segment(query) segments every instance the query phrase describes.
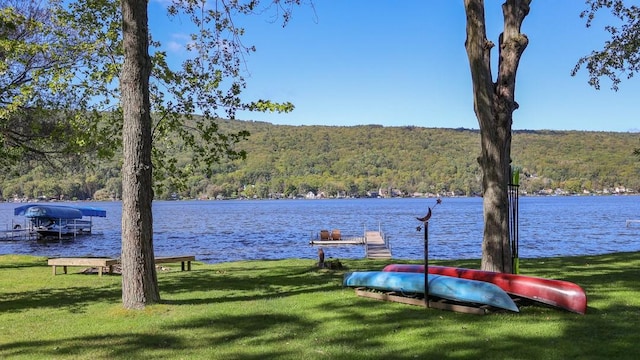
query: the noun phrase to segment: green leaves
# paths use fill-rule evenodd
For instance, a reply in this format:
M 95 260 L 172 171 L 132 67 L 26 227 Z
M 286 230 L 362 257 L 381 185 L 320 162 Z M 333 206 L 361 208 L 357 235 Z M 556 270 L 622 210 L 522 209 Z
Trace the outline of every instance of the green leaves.
M 54 0 L 44 3 L 34 3 L 17 0 L 0 0 L 1 21 L 0 26 L 0 104 L 0 129 L 4 135 L 0 149 L 1 160 L 8 165 L 29 154 L 32 159 L 51 163 L 62 159 L 92 163 L 95 157 L 108 157 L 120 152 L 122 117 L 120 106 L 119 80 L 123 59 L 121 20 L 119 0 Z M 299 1 L 266 2 L 262 6 L 260 1 L 232 2 L 193 1 L 173 2 L 167 9 L 168 21 L 175 15 L 192 23 L 191 41 L 185 45 L 188 57 L 180 64 L 169 58 L 158 41 L 151 41 L 152 78 L 150 83 L 153 120 L 153 161 L 156 180 L 172 188 L 185 188 L 182 179 L 192 171 L 178 167 L 179 159 L 171 157 L 175 149 L 191 153 L 194 168 L 210 169 L 224 159 L 243 159 L 247 152 L 235 148 L 250 135 L 247 131 L 221 132 L 217 124 L 221 119 L 234 118 L 237 110 L 288 112 L 295 108 L 290 102 L 278 103 L 268 100 L 245 101 L 242 96 L 247 85 L 242 75 L 244 57 L 256 49 L 241 42 L 245 29 L 234 26 L 238 16 L 251 16 L 272 9 L 286 21 Z
M 270 112 L 287 113 L 293 111 L 295 107 L 292 103 L 288 102 L 282 103 L 276 103 L 266 100 L 259 100 L 248 104 L 243 108 L 246 110 L 264 112 Z
M 288 112 L 294 108 L 291 103 L 277 103 L 267 100 L 243 102 L 242 91 L 247 86 L 241 70 L 244 57 L 256 49 L 243 45 L 241 37 L 246 31 L 234 25 L 235 17 L 251 14 L 260 1 L 253 1 L 243 4 L 239 2 L 219 2 L 217 6 L 201 1 L 187 1 L 173 4 L 167 9 L 170 16 L 187 17 L 195 27 L 186 46 L 189 56 L 177 70 L 169 65 L 166 52 L 158 52 L 152 55 L 154 65 L 152 90 L 154 120 L 154 172 L 157 181 L 162 180 L 168 188 L 185 190 L 184 178 L 189 175 L 177 166 L 177 159 L 166 159 L 172 148 L 183 148 L 191 154 L 190 164 L 210 174 L 215 165 L 226 159 L 233 160 L 245 158 L 246 152 L 235 147 L 250 135 L 247 131 L 221 132 L 218 126 L 221 119 L 233 119 L 237 110 Z
M 592 51 L 589 55 L 580 58 L 571 73 L 574 77 L 583 66 L 589 73 L 589 84 L 595 88 L 600 89 L 601 78 L 608 78 L 611 82 L 611 89 L 617 91 L 623 78 L 630 79 L 640 70 L 640 7 L 633 5 L 627 6 L 623 0 L 587 0 L 586 2 L 589 8 L 581 13 L 581 17 L 586 19 L 586 26 L 590 28 L 597 13 L 601 10 L 609 10 L 612 15 L 620 21 L 616 24 L 610 24 L 603 28 L 611 35 L 611 39 L 606 41 L 601 49 Z

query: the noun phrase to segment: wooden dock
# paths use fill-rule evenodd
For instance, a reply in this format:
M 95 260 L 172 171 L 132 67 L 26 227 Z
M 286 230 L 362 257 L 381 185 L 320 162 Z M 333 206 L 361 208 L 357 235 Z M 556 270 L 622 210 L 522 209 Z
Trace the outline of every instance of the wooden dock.
M 365 245 L 365 237 L 353 237 L 351 238 L 346 238 L 342 240 L 323 240 L 313 239 L 308 243 L 311 245 L 338 246 L 339 245 Z
M 392 259 L 391 251 L 383 236 L 381 232 L 377 231 L 368 231 L 365 233 L 366 249 L 366 259 Z

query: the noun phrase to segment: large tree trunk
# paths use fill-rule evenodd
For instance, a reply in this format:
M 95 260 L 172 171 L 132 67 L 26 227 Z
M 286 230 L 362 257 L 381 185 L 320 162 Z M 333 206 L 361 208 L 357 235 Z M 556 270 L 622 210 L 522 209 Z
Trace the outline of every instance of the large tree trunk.
M 474 109 L 479 123 L 481 138 L 481 154 L 478 160 L 482 171 L 484 228 L 481 266 L 483 270 L 506 272 L 512 272 L 509 224 L 509 208 L 507 188 L 510 177 L 510 157 L 512 122 L 513 111 L 518 107 L 514 97 L 516 74 L 520 58 L 528 43 L 527 37 L 520 33 L 520 27 L 529 10 L 530 0 L 508 0 L 502 5 L 504 18 L 504 32 L 500 35 L 498 79 L 494 84 L 492 78 L 490 52 L 494 45 L 486 37 L 484 10 L 484 0 L 464 0 L 467 22 L 466 30 L 467 38 L 465 43 L 470 65 L 473 85 Z
M 123 23 L 124 62 L 120 81 L 124 121 L 123 128 L 123 145 L 124 161 L 122 169 L 122 196 L 123 200 L 122 211 L 122 292 L 123 306 L 128 309 L 138 309 L 160 300 L 155 267 L 152 237 L 152 203 L 153 199 L 151 149 L 152 144 L 149 90 L 149 80 L 151 69 L 151 63 L 148 51 L 149 42 L 148 31 L 147 0 L 121 0 Z

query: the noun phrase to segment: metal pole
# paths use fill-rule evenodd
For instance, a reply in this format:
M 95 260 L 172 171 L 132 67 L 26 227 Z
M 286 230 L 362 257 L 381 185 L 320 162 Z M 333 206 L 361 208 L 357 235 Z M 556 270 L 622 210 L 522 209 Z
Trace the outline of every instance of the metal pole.
M 514 188 L 513 215 L 513 250 L 514 254 L 513 269 L 513 273 L 516 274 L 520 273 L 520 254 L 518 254 L 520 245 L 520 239 L 518 239 L 518 227 L 519 223 L 518 214 L 520 210 L 518 208 L 518 199 L 519 193 L 518 189 L 519 185 L 514 185 L 513 188 Z
M 432 215 L 432 210 L 429 206 L 426 216 L 419 218 L 415 218 L 419 221 L 423 223 L 424 229 L 424 297 L 425 305 L 428 309 L 430 307 L 429 302 L 429 293 L 428 270 L 428 222 Z M 434 207 L 441 203 L 443 201 L 438 198 Z M 421 231 L 421 226 L 417 226 L 417 231 Z
M 429 294 L 428 271 L 428 220 L 424 222 L 424 285 L 425 293 L 424 297 L 425 301 L 425 305 L 428 309 L 430 307 L 429 302 Z
M 516 262 L 515 238 L 514 233 L 514 222 L 515 224 L 513 201 L 513 183 L 509 182 L 508 190 L 509 200 L 509 239 L 510 243 L 509 245 L 511 249 L 511 273 L 515 273 L 514 267 Z M 513 177 L 513 174 L 510 175 Z
M 518 252 L 519 244 L 519 229 L 518 231 L 519 223 L 518 215 L 519 211 L 519 168 L 515 167 L 511 167 L 510 181 L 508 185 L 509 204 L 510 216 L 510 233 L 512 261 L 512 273 L 515 274 L 519 273 L 519 256 Z

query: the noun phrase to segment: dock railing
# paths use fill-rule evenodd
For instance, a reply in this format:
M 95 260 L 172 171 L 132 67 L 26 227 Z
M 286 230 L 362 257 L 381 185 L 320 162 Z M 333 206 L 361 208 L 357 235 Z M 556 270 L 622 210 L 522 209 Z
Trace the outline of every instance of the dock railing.
M 36 237 L 36 234 L 27 227 L 18 227 L 12 226 L 12 229 L 0 230 L 0 240 L 9 241 L 28 240 Z
M 369 248 L 367 236 L 366 225 L 363 225 L 363 232 L 364 242 L 365 254 L 365 258 L 368 258 L 368 250 Z
M 391 253 L 391 248 L 390 243 L 386 235 L 382 230 L 380 223 L 379 225 L 379 232 L 383 240 L 385 246 Z
M 640 225 L 640 220 L 626 220 L 626 227 L 631 227 L 629 226 L 633 223 L 639 223 Z
M 368 258 L 369 248 L 368 239 L 366 235 L 366 227 L 365 227 L 363 235 L 364 237 L 365 258 Z
M 372 259 L 391 259 L 391 253 L 390 244 L 380 225 L 378 231 L 365 231 L 365 258 Z

